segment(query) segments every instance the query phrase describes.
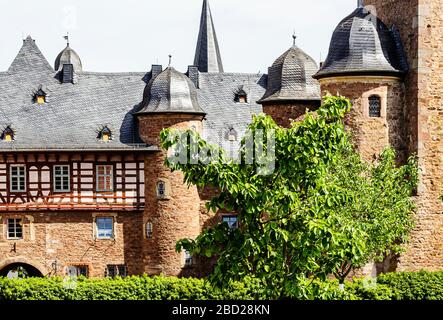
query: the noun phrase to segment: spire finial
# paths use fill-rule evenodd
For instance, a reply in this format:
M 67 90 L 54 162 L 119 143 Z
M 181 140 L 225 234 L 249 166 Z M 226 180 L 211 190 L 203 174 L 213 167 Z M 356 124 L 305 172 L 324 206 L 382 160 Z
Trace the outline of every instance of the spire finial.
M 296 44 L 296 40 L 297 38 L 295 30 L 294 31 L 292 36 L 293 40 L 293 46 L 297 45 Z
M 168 55 L 169 59 L 169 62 L 168 67 L 171 67 L 172 59 L 172 55 L 170 54 Z
M 357 7 L 360 8 L 364 7 L 364 0 L 358 0 L 357 3 Z
M 66 32 L 68 33 L 64 36 L 64 40 L 65 39 L 67 43 L 67 47 L 69 47 L 70 43 L 69 42 L 69 32 Z
M 200 26 L 196 50 L 194 62 L 194 65 L 197 66 L 200 72 L 211 72 L 220 73 L 224 72 L 217 36 L 216 35 L 214 23 L 208 0 L 204 0 L 203 3 L 200 21 Z

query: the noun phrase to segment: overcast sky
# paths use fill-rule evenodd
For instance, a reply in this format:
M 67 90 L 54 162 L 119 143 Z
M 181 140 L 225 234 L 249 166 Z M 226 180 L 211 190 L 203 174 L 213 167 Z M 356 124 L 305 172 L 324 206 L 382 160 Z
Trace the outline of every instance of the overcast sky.
M 2 11 L 0 22 L 1 45 L 0 56 L 0 70 L 6 70 L 20 49 L 23 36 L 31 35 L 49 62 L 53 65 L 56 55 L 66 46 L 63 37 L 69 31 L 71 45 L 81 57 L 85 71 L 149 71 L 151 64 L 168 64 L 168 54 L 173 54 L 173 66 L 180 71 L 186 71 L 187 66 L 193 63 L 201 11 L 202 0 L 8 0 L 0 0 Z M 339 21 L 355 9 L 358 0 L 209 0 L 221 51 L 225 72 L 266 72 L 269 65 L 292 44 L 292 35 L 294 28 L 298 36 L 296 44 L 318 61 L 326 56 L 332 32 Z

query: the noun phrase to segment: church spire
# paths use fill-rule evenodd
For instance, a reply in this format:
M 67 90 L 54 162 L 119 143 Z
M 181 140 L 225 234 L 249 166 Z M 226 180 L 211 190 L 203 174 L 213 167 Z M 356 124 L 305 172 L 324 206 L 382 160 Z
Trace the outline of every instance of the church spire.
M 211 11 L 209 5 L 208 0 L 204 0 L 200 24 L 200 28 L 197 45 L 194 63 L 198 68 L 200 72 L 224 72 L 223 68 L 221 56 L 213 21 Z

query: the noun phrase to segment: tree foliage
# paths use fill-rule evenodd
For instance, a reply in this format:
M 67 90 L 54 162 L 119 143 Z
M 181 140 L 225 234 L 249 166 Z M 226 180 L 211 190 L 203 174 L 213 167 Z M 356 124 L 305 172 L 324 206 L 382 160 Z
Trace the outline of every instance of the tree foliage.
M 333 273 L 342 280 L 352 269 L 360 267 L 371 260 L 379 260 L 387 254 L 400 252 L 413 225 L 413 203 L 409 198 L 417 183 L 417 166 L 414 158 L 409 159 L 406 165 L 396 167 L 394 150 L 386 149 L 375 164 L 365 163 L 355 151 L 344 128 L 343 119 L 351 107 L 350 101 L 342 97 L 327 96 L 318 112 L 308 113 L 304 120 L 293 123 L 290 128 L 279 127 L 270 117 L 263 114 L 254 117 L 241 144 L 240 161 L 229 158 L 219 146 L 210 145 L 194 131 L 180 132 L 173 129 L 163 130 L 161 134 L 162 147 L 166 150 L 185 151 L 185 161 L 174 161 L 168 156 L 164 163 L 173 170 L 182 170 L 186 184 L 215 187 L 221 192 L 206 205 L 210 211 L 227 210 L 237 213 L 240 228 L 232 230 L 224 222 L 206 230 L 196 239 L 184 239 L 178 243 L 177 249 L 185 249 L 196 255 L 218 258 L 211 280 L 213 284 L 221 287 L 232 280 L 241 280 L 248 275 L 258 278 L 275 297 L 296 296 L 297 284 L 307 277 L 323 279 Z M 249 138 L 262 131 L 264 136 L 274 138 L 275 144 L 268 143 L 273 139 L 254 140 L 255 162 L 248 165 L 250 149 Z M 215 160 L 195 153 L 195 146 L 222 155 Z M 275 154 L 275 159 L 269 159 L 268 154 Z

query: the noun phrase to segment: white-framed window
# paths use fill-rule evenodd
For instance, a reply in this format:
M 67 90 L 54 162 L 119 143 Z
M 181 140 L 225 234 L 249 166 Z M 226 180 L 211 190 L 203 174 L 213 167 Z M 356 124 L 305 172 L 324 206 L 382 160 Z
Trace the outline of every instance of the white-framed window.
M 193 264 L 193 259 L 191 254 L 186 250 L 184 250 L 184 263 L 185 267 L 191 267 Z
M 23 219 L 19 218 L 8 218 L 7 221 L 7 239 L 12 240 L 24 239 L 23 238 Z
M 89 275 L 89 267 L 86 265 L 77 265 L 73 266 L 68 266 L 67 269 L 67 274 L 69 277 L 73 277 L 75 278 L 81 276 L 88 277 Z
M 113 187 L 113 166 L 111 165 L 97 165 L 96 168 L 96 191 L 99 192 L 112 192 L 114 188 Z
M 25 192 L 26 190 L 26 166 L 24 165 L 11 165 L 10 168 L 10 191 L 13 192 Z
M 150 239 L 151 237 L 152 239 L 153 233 L 153 223 L 151 222 L 147 222 L 146 225 L 146 237 Z
M 114 238 L 114 219 L 111 217 L 97 217 L 95 223 L 96 221 L 96 234 L 98 239 L 110 239 Z
M 70 190 L 70 166 L 68 165 L 55 165 L 53 168 L 53 177 L 54 191 L 57 192 L 69 192 Z
M 222 217 L 222 222 L 223 222 L 227 223 L 230 229 L 237 229 L 238 227 L 238 221 L 237 216 L 229 215 L 227 215 Z

